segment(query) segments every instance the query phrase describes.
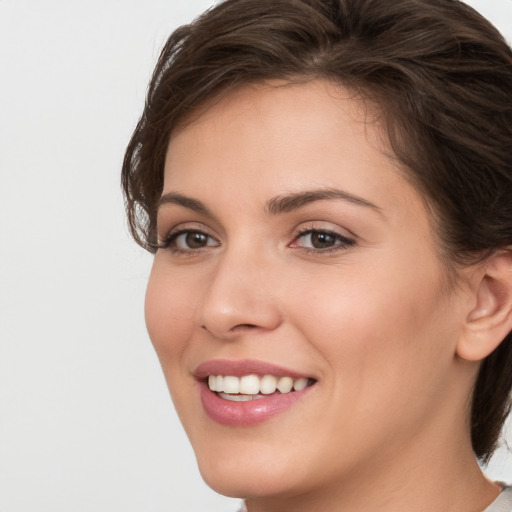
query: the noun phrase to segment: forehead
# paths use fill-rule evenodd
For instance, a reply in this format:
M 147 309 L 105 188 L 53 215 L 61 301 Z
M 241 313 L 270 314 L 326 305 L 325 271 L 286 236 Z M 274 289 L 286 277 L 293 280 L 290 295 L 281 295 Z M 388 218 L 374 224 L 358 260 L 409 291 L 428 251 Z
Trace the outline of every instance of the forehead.
M 359 92 L 345 85 L 341 81 L 324 77 L 309 78 L 300 76 L 292 80 L 272 79 L 245 83 L 231 88 L 221 89 L 202 100 L 192 108 L 191 113 L 183 115 L 179 120 L 172 134 L 173 136 L 188 126 L 211 115 L 216 115 L 229 105 L 240 108 L 259 105 L 270 104 L 275 97 L 284 107 L 287 101 L 293 102 L 297 98 L 305 99 L 307 96 L 311 99 L 326 95 L 335 100 L 346 100 L 345 110 L 349 110 L 360 119 L 365 118 L 372 124 L 380 117 L 381 110 L 379 105 L 363 92 Z M 277 107 L 273 103 L 272 108 Z
M 206 168 L 213 172 L 217 160 L 223 160 L 222 168 L 229 169 L 230 158 L 236 159 L 239 165 L 232 171 L 239 175 L 242 168 L 252 164 L 259 167 L 260 175 L 263 165 L 271 166 L 276 174 L 285 173 L 290 177 L 291 166 L 298 174 L 300 166 L 295 163 L 309 161 L 310 167 L 308 173 L 311 178 L 318 174 L 319 155 L 323 157 L 323 164 L 328 164 L 329 157 L 336 158 L 329 166 L 337 168 L 351 164 L 360 164 L 370 159 L 386 161 L 387 166 L 397 170 L 396 160 L 388 158 L 391 152 L 385 132 L 381 126 L 381 116 L 377 106 L 356 96 L 354 92 L 336 83 L 325 80 L 316 80 L 304 83 L 274 82 L 249 85 L 212 98 L 184 120 L 171 135 L 166 158 L 165 171 L 166 184 L 176 179 L 193 178 L 191 172 Z M 363 174 L 357 165 L 353 174 Z M 188 169 L 185 177 L 181 171 L 185 165 Z

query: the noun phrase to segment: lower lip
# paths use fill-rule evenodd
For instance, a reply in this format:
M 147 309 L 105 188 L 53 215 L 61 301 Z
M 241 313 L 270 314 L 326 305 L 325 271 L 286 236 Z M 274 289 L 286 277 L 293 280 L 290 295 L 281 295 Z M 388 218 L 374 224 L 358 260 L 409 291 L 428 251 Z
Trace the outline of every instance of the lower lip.
M 201 381 L 200 386 L 201 399 L 204 410 L 211 419 L 220 424 L 234 426 L 249 426 L 261 423 L 287 410 L 303 398 L 304 396 L 311 388 L 311 386 L 299 391 L 294 391 L 289 393 L 268 395 L 262 398 L 241 402 L 226 400 L 219 397 L 216 393 L 211 391 L 205 383 Z

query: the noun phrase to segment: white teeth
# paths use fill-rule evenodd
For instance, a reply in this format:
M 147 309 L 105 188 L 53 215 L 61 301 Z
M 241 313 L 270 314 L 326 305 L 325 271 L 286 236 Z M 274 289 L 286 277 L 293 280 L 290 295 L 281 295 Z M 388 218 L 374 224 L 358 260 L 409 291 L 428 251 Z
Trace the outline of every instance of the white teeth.
M 220 392 L 223 391 L 223 376 L 219 376 L 216 376 L 215 385 L 215 390 Z
M 260 399 L 263 398 L 263 395 L 253 395 L 237 394 L 233 394 L 219 393 L 219 397 L 220 397 L 227 400 L 234 401 L 248 401 L 256 399 Z
M 282 393 L 287 393 L 291 391 L 293 387 L 293 379 L 290 377 L 281 377 L 278 382 L 277 385 L 277 389 Z
M 248 395 L 255 395 L 259 393 L 260 389 L 260 379 L 255 375 L 249 375 L 243 376 L 240 380 L 240 393 Z
M 208 378 L 208 384 L 209 388 L 213 391 L 222 391 L 223 389 L 223 378 L 222 376 L 218 376 L 210 375 Z
M 288 376 L 278 378 L 271 375 L 266 375 L 261 378 L 254 374 L 244 376 L 240 378 L 235 376 L 210 375 L 208 378 L 208 386 L 210 390 L 218 393 L 223 398 L 238 401 L 243 401 L 255 398 L 262 398 L 262 395 L 269 395 L 275 393 L 277 389 L 281 393 L 290 393 L 292 390 L 299 391 L 307 387 L 310 379 L 304 378 L 300 378 L 294 379 Z
M 275 392 L 277 387 L 277 378 L 271 375 L 266 375 L 261 379 L 260 384 L 260 392 L 263 394 L 271 394 Z
M 308 379 L 306 378 L 300 378 L 295 380 L 293 386 L 294 390 L 299 391 L 307 387 L 308 381 Z
M 232 376 L 225 376 L 223 379 L 223 390 L 222 390 L 224 393 L 237 394 L 240 392 L 240 381 L 241 380 L 236 377 Z

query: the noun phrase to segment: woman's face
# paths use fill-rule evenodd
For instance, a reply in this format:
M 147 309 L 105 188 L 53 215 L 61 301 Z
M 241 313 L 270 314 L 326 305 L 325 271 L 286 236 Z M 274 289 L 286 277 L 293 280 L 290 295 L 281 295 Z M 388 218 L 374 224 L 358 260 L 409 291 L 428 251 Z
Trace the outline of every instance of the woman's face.
M 337 485 L 342 479 L 372 478 L 415 453 L 416 458 L 456 433 L 466 436 L 462 403 L 469 390 L 459 377 L 455 347 L 460 332 L 461 300 L 448 284 L 427 212 L 419 195 L 401 175 L 389 157 L 375 117 L 346 90 L 321 80 L 299 85 L 246 87 L 213 103 L 199 117 L 171 137 L 166 162 L 163 194 L 158 216 L 158 231 L 162 246 L 156 254 L 145 301 L 148 331 L 161 363 L 176 408 L 194 448 L 203 477 L 216 491 L 233 496 L 289 496 Z

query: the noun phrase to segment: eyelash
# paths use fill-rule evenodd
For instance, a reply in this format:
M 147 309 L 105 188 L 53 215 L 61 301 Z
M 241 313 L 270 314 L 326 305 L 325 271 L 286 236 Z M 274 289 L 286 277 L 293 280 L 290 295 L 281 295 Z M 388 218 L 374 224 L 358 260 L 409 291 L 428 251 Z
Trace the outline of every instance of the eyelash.
M 184 249 L 177 247 L 176 242 L 179 237 L 186 234 L 194 234 L 203 235 L 209 239 L 216 240 L 205 231 L 200 229 L 194 229 L 186 228 L 171 233 L 158 245 L 158 249 L 166 249 L 170 250 L 173 254 L 188 254 L 195 253 L 213 246 L 207 246 L 195 249 L 191 248 L 187 249 Z M 218 241 L 217 246 L 221 244 Z
M 300 248 L 305 252 L 317 254 L 325 254 L 344 250 L 356 244 L 355 240 L 342 235 L 334 231 L 326 229 L 309 228 L 298 232 L 294 237 L 292 242 L 287 246 L 293 248 Z M 191 254 L 206 250 L 212 247 L 217 247 L 221 244 L 205 231 L 198 229 L 182 229 L 175 232 L 172 232 L 159 244 L 158 249 L 167 249 L 176 254 Z M 208 245 L 201 247 L 184 249 L 177 247 L 176 242 L 179 237 L 183 235 L 190 235 L 195 234 L 206 236 L 209 240 L 215 240 L 216 245 Z M 336 241 L 333 246 L 322 248 L 303 247 L 297 245 L 297 241 L 309 235 L 315 235 L 326 235 L 331 237 Z
M 338 232 L 327 229 L 309 228 L 298 232 L 289 246 L 293 248 L 301 246 L 294 245 L 296 241 L 307 236 L 316 234 L 327 235 L 331 237 L 335 240 L 335 244 L 333 246 L 322 248 L 301 247 L 303 251 L 316 254 L 320 253 L 323 254 L 344 250 L 356 244 L 355 240 L 342 235 Z

